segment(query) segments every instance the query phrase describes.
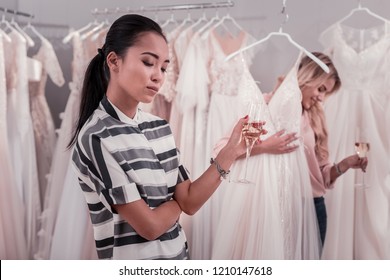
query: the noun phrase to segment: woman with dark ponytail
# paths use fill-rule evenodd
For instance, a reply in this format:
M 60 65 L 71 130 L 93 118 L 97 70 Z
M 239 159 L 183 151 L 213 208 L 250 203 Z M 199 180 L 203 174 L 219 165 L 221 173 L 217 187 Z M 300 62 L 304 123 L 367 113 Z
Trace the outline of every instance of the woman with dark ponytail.
M 72 160 L 88 205 L 93 225 L 97 251 L 99 259 L 188 259 L 188 249 L 185 235 L 178 221 L 182 211 L 190 215 L 194 214 L 207 200 L 217 188 L 233 162 L 245 152 L 245 144 L 241 137 L 241 130 L 248 118 L 243 118 L 239 120 L 228 142 L 211 163 L 208 169 L 195 181 L 191 182 L 185 167 L 181 165 L 179 156 L 169 124 L 165 120 L 144 112 L 137 107 L 140 102 L 150 103 L 158 92 L 164 80 L 165 71 L 169 63 L 167 42 L 159 25 L 150 19 L 139 15 L 132 14 L 122 16 L 115 21 L 108 32 L 103 46 L 92 60 L 87 69 L 83 85 L 79 119 L 69 147 L 73 147 Z

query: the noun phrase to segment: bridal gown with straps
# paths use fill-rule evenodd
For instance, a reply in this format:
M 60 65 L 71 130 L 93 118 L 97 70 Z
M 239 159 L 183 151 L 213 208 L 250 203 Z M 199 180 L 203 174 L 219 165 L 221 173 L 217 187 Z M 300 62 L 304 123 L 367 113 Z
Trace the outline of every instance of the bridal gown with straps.
M 61 126 L 58 132 L 58 138 L 55 149 L 46 192 L 42 217 L 42 225 L 39 234 L 39 249 L 35 257 L 37 259 L 47 259 L 51 258 L 62 259 L 78 259 L 81 255 L 83 244 L 75 243 L 71 246 L 65 246 L 71 238 L 75 236 L 78 238 L 85 235 L 83 233 L 79 234 L 80 231 L 85 232 L 89 221 L 87 208 L 81 191 L 78 185 L 77 178 L 70 168 L 70 149 L 66 149 L 70 140 L 74 125 L 77 119 L 79 106 L 81 98 L 81 88 L 87 61 L 85 48 L 79 34 L 75 33 L 72 39 L 73 49 L 72 74 L 72 82 L 69 83 L 70 93 L 65 109 L 65 112 L 60 114 L 62 121 Z M 67 222 L 74 223 L 67 228 L 65 234 L 74 229 L 73 233 L 62 239 L 62 245 L 60 240 L 53 241 L 55 234 L 57 223 Z M 58 220 L 60 209 L 65 210 L 67 206 L 68 215 L 62 214 L 59 222 Z M 70 200 L 66 193 L 65 189 L 76 195 Z M 75 254 L 69 257 L 68 250 L 79 250 Z M 78 212 L 78 221 L 74 222 L 74 212 Z M 53 249 L 53 243 L 60 246 Z M 53 256 L 53 250 L 59 254 Z M 59 232 L 59 226 L 56 231 Z
M 0 135 L 4 137 L 0 137 L 0 196 L 0 260 L 13 259 L 11 260 L 19 259 L 23 260 L 28 259 L 27 247 L 25 233 L 25 219 L 24 206 L 20 197 L 18 191 L 14 178 L 9 149 L 9 145 L 7 135 L 7 98 L 6 81 L 4 57 L 3 38 L 0 31 Z
M 368 154 L 369 163 L 365 175 L 365 181 L 370 187 L 366 189 L 357 188 L 353 186 L 361 180 L 361 170 L 351 170 L 335 181 L 335 189 L 327 193 L 326 198 L 328 213 L 328 229 L 324 246 L 323 259 L 390 259 L 390 185 L 389 181 L 390 159 L 389 135 L 387 131 L 390 123 L 386 123 L 386 106 L 389 102 L 390 94 L 390 81 L 389 77 L 390 67 L 390 24 L 388 22 L 379 26 L 367 29 L 355 29 L 338 23 L 330 27 L 321 34 L 320 40 L 330 55 L 338 71 L 342 84 L 340 90 L 325 102 L 325 110 L 329 134 L 329 144 L 330 156 L 337 162 L 346 156 L 354 153 L 354 143 L 362 135 L 370 144 L 370 150 Z
M 80 188 L 76 188 L 79 187 L 77 175 L 69 163 L 67 164 L 64 180 L 62 183 L 63 189 L 59 203 L 53 234 L 50 255 L 50 259 L 97 259 L 97 255 L 95 245 L 95 241 L 93 237 L 93 229 L 85 199 Z M 90 36 L 82 40 L 82 44 L 84 56 L 81 62 L 83 69 L 85 70 L 94 56 L 97 55 L 97 49 L 103 45 L 102 38 L 106 38 L 103 32 L 96 41 Z M 68 122 L 69 128 L 73 128 L 74 123 L 70 123 L 68 119 L 74 119 L 78 116 L 66 111 L 63 122 Z M 67 152 L 67 159 L 71 160 L 68 149 Z M 80 108 L 74 104 L 75 108 L 72 110 L 77 110 Z M 80 93 L 78 95 L 79 103 L 81 99 Z M 66 134 L 66 129 L 60 132 Z M 83 85 L 78 79 L 79 86 Z
M 244 160 L 236 161 L 231 168 L 231 181 L 223 181 L 219 188 L 224 188 L 225 193 L 221 208 L 219 221 L 214 241 L 212 259 L 318 259 L 320 255 L 319 249 L 320 243 L 307 162 L 305 156 L 303 143 L 295 152 L 281 155 L 263 154 L 250 157 L 248 161 L 248 179 L 256 183 L 256 186 L 233 183 L 237 178 L 243 176 Z M 239 88 L 244 94 L 249 94 L 263 102 L 263 118 L 266 122 L 265 128 L 269 136 L 282 129 L 300 134 L 301 110 L 301 92 L 298 85 L 297 76 L 297 64 L 300 59 L 299 55 L 296 65 L 291 69 L 267 106 L 261 92 L 248 69 L 244 69 Z M 240 116 L 246 115 L 246 105 L 242 102 Z
M 213 28 L 201 34 L 193 44 L 192 60 L 187 67 L 183 64 L 183 74 L 187 74 L 187 79 L 178 80 L 178 84 L 183 88 L 182 107 L 186 109 L 183 118 L 191 121 L 192 125 L 186 128 L 188 134 L 185 143 L 192 143 L 181 151 L 184 157 L 192 161 L 192 180 L 197 178 L 209 167 L 212 148 L 222 137 L 226 135 L 237 120 L 234 113 L 238 99 L 237 86 L 240 74 L 240 61 L 233 60 L 225 63 L 226 56 L 232 52 L 253 42 L 254 38 L 248 32 L 242 31 L 234 37 L 220 35 Z M 220 208 L 219 200 L 223 194 L 223 190 L 218 189 L 212 196 L 192 218 L 191 240 L 189 238 L 190 254 L 191 259 L 210 259 L 215 230 Z M 196 78 L 191 75 L 195 68 L 197 72 Z M 187 50 L 186 59 L 191 49 Z
M 31 115 L 34 131 L 38 170 L 38 176 L 41 196 L 40 199 L 42 204 L 43 204 L 47 183 L 47 177 L 49 173 L 56 141 L 55 128 L 53 119 L 45 95 L 46 90 L 45 89 L 48 77 L 58 86 L 62 86 L 65 82 L 59 62 L 52 45 L 49 41 L 44 38 L 41 38 L 41 46 L 33 58 L 41 62 L 42 64 L 42 69 L 39 81 L 29 81 L 29 85 L 30 105 Z
M 37 235 L 39 224 L 39 217 L 41 213 L 41 206 L 39 194 L 39 187 L 34 136 L 30 110 L 28 86 L 27 49 L 26 41 L 23 36 L 15 31 L 11 31 L 8 35 L 12 41 L 4 43 L 7 96 L 7 128 L 11 160 L 13 167 L 14 176 L 20 196 L 23 202 L 25 211 L 25 226 L 29 258 L 31 258 L 37 249 Z

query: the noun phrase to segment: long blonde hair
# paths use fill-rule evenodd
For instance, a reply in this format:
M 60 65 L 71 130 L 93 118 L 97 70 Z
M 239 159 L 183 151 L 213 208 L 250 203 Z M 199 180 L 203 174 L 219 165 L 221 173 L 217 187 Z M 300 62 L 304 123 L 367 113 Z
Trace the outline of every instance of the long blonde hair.
M 311 53 L 314 55 L 329 67 L 330 72 L 326 73 L 319 65 L 310 58 L 306 56 L 302 58 L 298 70 L 298 79 L 299 85 L 302 91 L 307 86 L 317 87 L 328 79 L 330 78 L 334 79 L 335 83 L 334 87 L 331 92 L 332 93 L 338 90 L 341 86 L 341 82 L 337 71 L 330 58 L 325 54 L 318 52 Z M 317 102 L 306 112 L 308 112 L 310 123 L 315 135 L 315 150 L 317 158 L 321 160 L 327 159 L 329 155 L 328 148 L 328 134 L 322 102 Z

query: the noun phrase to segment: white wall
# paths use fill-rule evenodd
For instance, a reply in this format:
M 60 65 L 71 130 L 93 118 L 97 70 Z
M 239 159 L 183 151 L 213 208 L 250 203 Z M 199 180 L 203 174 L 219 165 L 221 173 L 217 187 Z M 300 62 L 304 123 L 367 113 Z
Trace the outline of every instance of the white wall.
M 221 2 L 222 0 L 215 1 L 195 0 L 152 0 L 132 1 L 110 0 L 33 0 L 22 0 L 16 1 L 2 0 L 2 6 L 10 8 L 17 8 L 21 11 L 34 14 L 36 23 L 61 24 L 76 28 L 82 27 L 93 19 L 91 12 L 94 8 L 104 8 L 127 7 L 135 9 L 144 6 L 175 4 L 214 2 Z M 284 25 L 283 30 L 289 33 L 296 41 L 310 50 L 323 50 L 318 41 L 319 34 L 330 25 L 348 14 L 352 8 L 357 7 L 359 1 L 355 0 L 287 0 L 288 22 Z M 236 18 L 240 25 L 257 38 L 261 38 L 271 31 L 277 31 L 283 18 L 280 14 L 283 0 L 234 0 L 235 6 L 229 9 L 229 13 Z M 267 54 L 267 58 L 259 57 L 259 61 L 255 61 L 253 72 L 266 77 L 264 86 L 267 90 L 271 89 L 274 79 L 289 67 L 296 54 L 292 51 L 291 57 L 279 55 L 284 49 L 280 47 L 282 43 L 276 41 L 274 47 L 274 56 Z M 48 83 L 48 88 L 55 92 L 47 95 L 57 126 L 59 125 L 58 113 L 64 110 L 69 90 L 66 85 L 60 89 Z M 390 0 L 361 0 L 362 5 L 390 20 Z M 71 78 L 70 71 L 71 51 L 70 46 L 62 46 L 58 39 L 55 47 L 61 62 L 67 81 Z M 53 38 L 64 36 L 67 31 L 58 29 L 50 32 L 58 32 Z M 181 12 L 175 12 L 176 18 L 184 18 L 187 14 L 186 10 Z M 169 12 L 162 12 L 157 15 L 159 19 L 169 18 Z M 201 15 L 203 11 L 190 10 L 194 18 Z M 215 10 L 206 10 L 207 15 L 214 15 Z M 227 12 L 227 8 L 218 10 L 221 15 Z M 364 26 L 368 22 L 354 22 Z M 150 17 L 155 18 L 155 13 L 148 13 Z M 278 52 L 279 59 L 275 57 Z

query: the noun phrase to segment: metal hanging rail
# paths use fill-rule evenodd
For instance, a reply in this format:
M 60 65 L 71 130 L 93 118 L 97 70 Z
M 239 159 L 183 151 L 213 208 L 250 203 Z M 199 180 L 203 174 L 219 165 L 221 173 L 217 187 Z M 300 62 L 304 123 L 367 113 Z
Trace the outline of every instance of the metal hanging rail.
M 2 12 L 11 14 L 21 16 L 32 18 L 34 18 L 34 15 L 28 13 L 22 12 L 16 10 L 0 7 L 0 11 L 2 11 Z
M 155 6 L 147 7 L 143 10 L 148 11 L 167 11 L 180 10 L 199 9 L 212 8 L 229 7 L 233 7 L 235 2 L 231 1 L 224 1 L 226 2 L 207 3 L 189 4 L 169 5 Z
M 223 1 L 225 2 L 208 3 L 186 4 L 166 5 L 158 6 L 140 7 L 139 9 L 135 9 L 125 8 L 126 9 L 118 8 L 113 8 L 109 9 L 107 8 L 102 10 L 96 9 L 92 10 L 91 14 L 97 15 L 105 14 L 103 15 L 119 13 L 140 12 L 148 12 L 171 11 L 179 10 L 202 9 L 213 8 L 230 7 L 234 7 L 234 1 Z

